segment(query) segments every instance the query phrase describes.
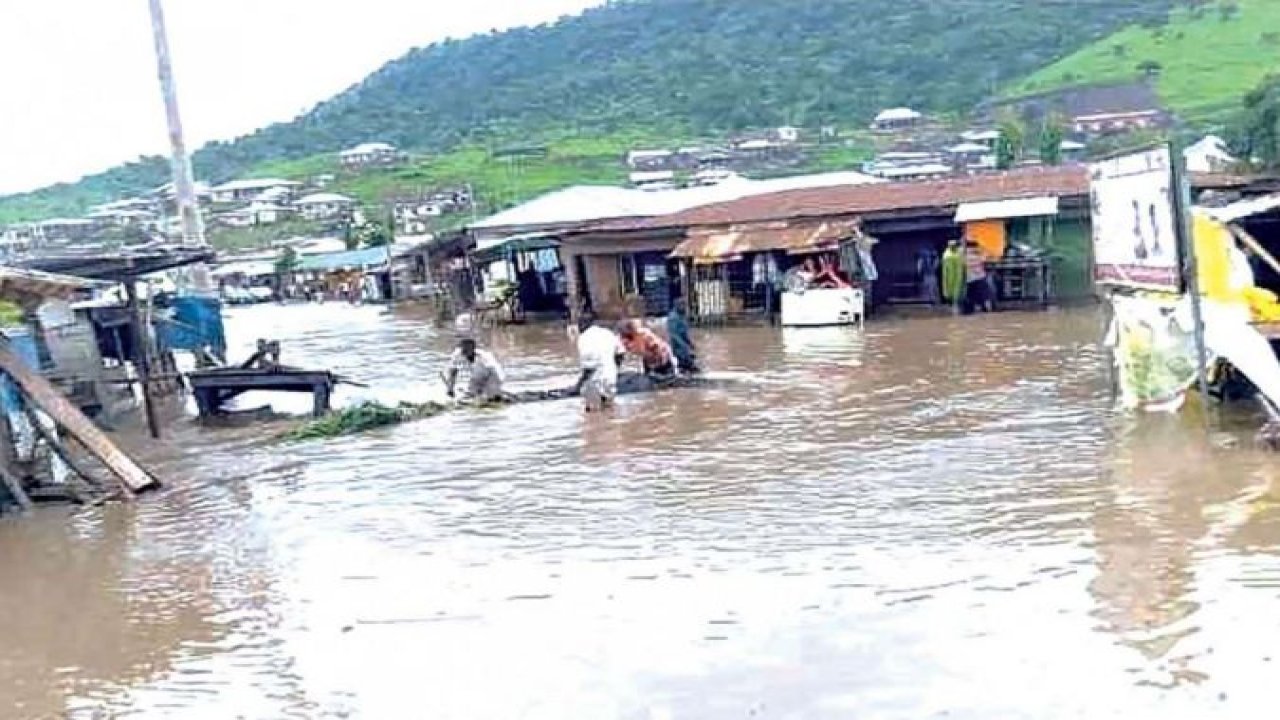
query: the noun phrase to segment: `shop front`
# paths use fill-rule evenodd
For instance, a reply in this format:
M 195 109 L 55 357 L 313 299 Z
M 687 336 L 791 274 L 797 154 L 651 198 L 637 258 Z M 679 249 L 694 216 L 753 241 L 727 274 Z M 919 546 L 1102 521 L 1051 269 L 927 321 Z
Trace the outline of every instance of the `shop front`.
M 782 309 L 784 293 L 790 290 L 857 287 L 874 277 L 874 267 L 865 268 L 848 254 L 841 252 L 841 241 L 861 236 L 860 222 L 856 220 L 831 220 L 827 221 L 784 221 L 751 223 L 691 230 L 686 240 L 674 249 L 671 256 L 680 261 L 680 293 L 689 300 L 691 318 L 700 323 L 714 324 L 754 319 L 774 319 Z

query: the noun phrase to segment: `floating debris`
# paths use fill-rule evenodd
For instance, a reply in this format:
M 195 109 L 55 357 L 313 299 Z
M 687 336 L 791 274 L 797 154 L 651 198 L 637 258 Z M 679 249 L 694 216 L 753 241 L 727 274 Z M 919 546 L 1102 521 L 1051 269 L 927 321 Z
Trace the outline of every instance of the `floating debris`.
M 433 416 L 449 410 L 450 406 L 438 403 L 426 403 L 422 404 L 402 403 L 393 408 L 370 400 L 309 422 L 291 431 L 285 436 L 286 440 L 295 442 L 336 437 L 361 433 L 369 430 Z

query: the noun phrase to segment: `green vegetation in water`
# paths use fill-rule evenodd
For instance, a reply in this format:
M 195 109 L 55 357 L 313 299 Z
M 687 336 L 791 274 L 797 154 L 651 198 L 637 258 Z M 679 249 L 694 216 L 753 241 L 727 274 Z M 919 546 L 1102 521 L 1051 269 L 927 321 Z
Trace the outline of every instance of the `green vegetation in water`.
M 289 441 L 298 442 L 357 434 L 374 429 L 432 416 L 448 410 L 449 406 L 436 403 L 414 404 L 404 402 L 394 408 L 370 401 L 341 410 L 309 422 L 289 432 L 284 438 Z
M 1012 87 L 1010 93 L 1017 95 L 1085 84 L 1134 81 L 1146 77 L 1152 78 L 1164 103 L 1185 118 L 1207 124 L 1226 120 L 1244 94 L 1257 85 L 1267 74 L 1280 69 L 1280 4 L 1272 0 L 1223 0 L 1219 2 L 1199 2 L 1173 10 L 1166 23 L 1135 24 L 1095 42 L 1038 71 Z

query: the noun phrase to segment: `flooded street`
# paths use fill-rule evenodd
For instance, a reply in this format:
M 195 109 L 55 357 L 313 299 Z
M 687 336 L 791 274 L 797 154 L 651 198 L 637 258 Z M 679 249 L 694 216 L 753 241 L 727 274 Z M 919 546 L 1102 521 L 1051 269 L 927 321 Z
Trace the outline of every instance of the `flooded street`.
M 168 487 L 136 504 L 0 519 L 0 717 L 68 717 L 545 719 L 1254 717 L 1275 701 L 1270 684 L 1280 671 L 1280 489 L 1273 487 L 1280 458 L 1253 450 L 1249 423 L 1228 419 L 1209 434 L 1192 417 L 1127 419 L 1112 412 L 1098 313 L 1085 311 L 873 322 L 866 330 L 723 329 L 697 335 L 708 367 L 742 374 L 734 386 L 625 397 L 611 417 L 584 417 L 576 400 L 453 414 L 354 437 L 291 445 L 272 440 L 282 426 L 207 431 L 183 421 L 161 446 L 140 450 Z M 339 398 L 419 399 L 433 393 L 453 339 L 418 312 L 327 306 L 235 309 L 228 329 L 235 359 L 258 337 L 279 338 L 288 364 L 331 367 L 374 388 L 344 390 Z M 569 382 L 575 365 L 562 327 L 499 330 L 489 339 L 516 386 Z

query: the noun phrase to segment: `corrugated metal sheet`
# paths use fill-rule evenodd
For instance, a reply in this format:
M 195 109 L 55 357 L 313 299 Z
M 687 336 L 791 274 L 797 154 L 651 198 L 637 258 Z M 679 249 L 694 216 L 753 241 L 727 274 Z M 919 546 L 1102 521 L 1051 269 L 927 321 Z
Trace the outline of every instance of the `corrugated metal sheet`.
M 701 263 L 726 262 L 737 258 L 746 253 L 781 250 L 793 254 L 800 254 L 836 248 L 840 240 L 858 234 L 859 223 L 855 220 L 795 223 L 783 221 L 738 225 L 717 229 L 695 231 L 672 252 L 672 257 L 689 258 Z

